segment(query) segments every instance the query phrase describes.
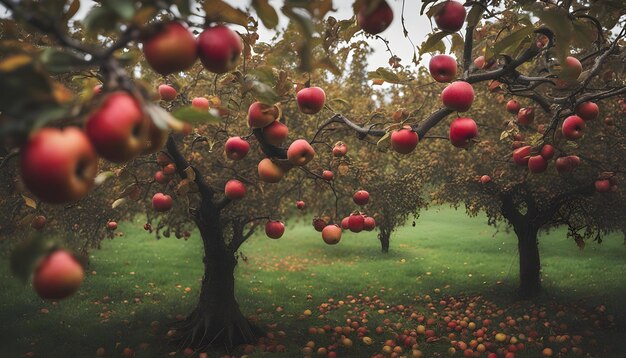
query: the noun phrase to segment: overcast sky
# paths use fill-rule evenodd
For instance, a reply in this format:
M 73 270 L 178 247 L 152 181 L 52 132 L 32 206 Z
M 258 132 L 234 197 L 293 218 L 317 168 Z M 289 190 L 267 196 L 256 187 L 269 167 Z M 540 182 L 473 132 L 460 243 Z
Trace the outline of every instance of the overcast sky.
M 410 65 L 413 54 L 413 48 L 410 42 L 404 37 L 401 24 L 402 0 L 387 0 L 393 10 L 394 16 L 392 24 L 380 35 L 390 41 L 390 47 L 393 52 L 402 59 L 402 65 Z M 419 16 L 419 10 L 422 2 L 418 0 L 405 0 L 405 24 L 412 40 L 417 47 L 431 30 L 429 19 L 425 16 Z M 368 58 L 370 71 L 380 67 L 388 67 L 388 60 L 390 56 L 381 40 L 372 39 L 370 44 L 375 52 Z M 353 15 L 352 4 L 354 0 L 333 0 L 333 6 L 338 11 L 329 13 L 328 16 L 333 16 L 339 20 L 348 19 Z M 92 0 L 81 0 L 81 7 L 75 18 L 81 19 L 95 4 Z M 280 18 L 279 28 L 284 28 L 288 20 L 279 10 L 284 0 L 270 0 L 270 4 L 279 12 Z M 269 41 L 273 36 L 274 32 L 260 25 L 260 41 Z M 229 4 L 244 8 L 250 5 L 251 0 L 226 0 Z M 2 17 L 8 16 L 6 11 L 0 6 Z

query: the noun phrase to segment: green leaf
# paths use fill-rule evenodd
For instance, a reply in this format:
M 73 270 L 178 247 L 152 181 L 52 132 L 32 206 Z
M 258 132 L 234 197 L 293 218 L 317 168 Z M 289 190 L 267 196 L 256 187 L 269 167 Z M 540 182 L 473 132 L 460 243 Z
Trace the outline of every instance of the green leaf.
M 109 8 L 119 15 L 119 17 L 123 19 L 128 20 L 132 19 L 135 13 L 135 9 L 133 5 L 134 1 L 122 0 L 107 0 L 102 4 Z
M 450 33 L 441 31 L 432 34 L 423 42 L 419 48 L 419 52 L 420 58 L 425 52 L 430 52 L 435 50 L 439 50 L 441 52 L 445 52 L 445 45 L 441 40 Z
M 588 22 L 583 21 L 579 19 L 573 21 L 574 32 L 574 36 L 573 40 L 575 45 L 582 48 L 589 49 L 592 47 L 594 39 L 594 28 L 592 24 Z
M 468 28 L 469 27 L 473 27 L 477 26 L 481 18 L 484 11 L 483 7 L 479 5 L 473 5 L 467 16 L 466 20 Z
M 532 13 L 537 16 L 548 28 L 554 32 L 556 38 L 554 50 L 556 53 L 557 60 L 561 61 L 570 53 L 570 46 L 573 39 L 574 29 L 572 22 L 569 18 L 569 15 L 565 9 L 557 7 L 546 9 L 542 6 L 538 6 Z
M 51 48 L 47 48 L 41 53 L 40 59 L 48 71 L 54 74 L 58 74 L 81 70 L 86 67 L 90 66 L 90 63 L 76 53 L 58 50 Z
M 535 29 L 532 27 L 525 27 L 508 35 L 494 44 L 492 49 L 487 51 L 486 60 L 490 59 L 494 56 L 502 54 L 513 55 L 512 50 L 516 49 L 521 42 L 525 40 L 528 36 L 532 35 Z
M 279 21 L 278 15 L 274 8 L 270 5 L 268 0 L 252 0 L 252 5 L 266 28 L 271 29 L 275 28 L 278 25 Z
M 459 52 L 463 50 L 464 48 L 464 41 L 463 37 L 459 34 L 455 32 L 452 36 L 452 44 L 450 49 L 450 53 Z
M 24 114 L 35 109 L 40 110 L 56 106 L 56 101 L 52 94 L 52 86 L 50 80 L 49 75 L 40 70 L 40 66 L 36 66 L 31 58 L 25 55 L 16 55 L 3 59 L 0 63 L 0 94 L 0 112 L 7 115 L 19 118 L 25 121 Z
M 242 26 L 247 27 L 249 18 L 248 14 L 239 9 L 233 7 L 225 2 L 221 0 L 205 0 L 203 6 L 206 13 L 206 17 L 212 21 L 217 21 L 230 23 L 237 24 Z
M 368 72 L 368 80 L 374 80 L 381 79 L 389 83 L 399 84 L 404 82 L 405 80 L 401 78 L 395 73 L 382 67 L 380 67 L 375 71 Z
M 390 138 L 392 131 L 388 131 L 378 140 L 376 144 L 377 150 L 381 151 L 385 151 L 388 147 L 390 143 L 389 143 L 388 139 Z
M 446 4 L 445 2 L 441 2 L 441 3 L 435 5 L 429 8 L 429 9 L 426 13 L 427 16 L 431 18 L 435 16 Z M 426 2 L 423 6 L 424 6 L 428 3 Z
M 251 90 L 256 98 L 261 102 L 265 104 L 271 105 L 279 101 L 279 97 L 272 87 L 265 83 L 256 80 L 252 81 L 252 86 Z
M 216 116 L 210 113 L 209 111 L 199 110 L 190 106 L 178 109 L 171 113 L 174 117 L 184 122 L 192 124 L 198 124 L 217 123 L 221 120 Z
M 313 67 L 327 70 L 333 74 L 337 76 L 341 75 L 342 71 L 341 70 L 329 57 L 326 57 L 316 62 Z
M 102 7 L 95 7 L 89 12 L 85 18 L 84 22 L 87 32 L 93 35 L 96 35 L 103 31 L 108 31 L 114 28 L 115 25 L 119 18 L 118 14 L 114 11 L 107 7 L 100 6 Z

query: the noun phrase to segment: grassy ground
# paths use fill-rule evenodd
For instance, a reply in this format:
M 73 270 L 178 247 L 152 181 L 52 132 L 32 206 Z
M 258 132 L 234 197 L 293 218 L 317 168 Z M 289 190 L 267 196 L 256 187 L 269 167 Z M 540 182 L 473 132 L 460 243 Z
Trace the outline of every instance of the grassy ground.
M 534 302 L 514 303 L 511 295 L 517 280 L 516 242 L 513 235 L 487 226 L 485 217 L 469 218 L 462 212 L 449 209 L 432 210 L 422 214 L 415 227 L 408 225 L 393 235 L 390 254 L 381 254 L 375 232 L 345 235 L 339 245 L 327 247 L 308 223 L 290 223 L 282 240 L 271 240 L 257 235 L 241 248 L 248 260 L 240 262 L 237 273 L 237 288 L 240 305 L 245 314 L 254 315 L 288 350 L 281 356 L 297 356 L 308 341 L 327 346 L 333 344 L 332 334 L 309 334 L 309 327 L 346 326 L 346 319 L 365 311 L 365 296 L 372 298 L 366 325 L 375 343 L 366 347 L 355 334 L 349 335 L 355 345 L 351 348 L 337 347 L 338 356 L 365 357 L 381 351 L 384 341 L 405 328 L 414 329 L 419 324 L 407 316 L 412 312 L 431 318 L 431 311 L 443 315 L 452 301 L 465 308 L 471 302 L 477 303 L 476 315 L 488 316 L 486 310 L 491 308 L 494 325 L 508 316 L 519 318 L 518 327 L 492 328 L 510 334 L 523 333 L 523 316 L 546 312 L 548 324 L 539 331 L 548 347 L 559 348 L 563 346 L 548 341 L 550 335 L 584 335 L 583 348 L 594 355 L 622 357 L 626 354 L 618 345 L 626 340 L 624 296 L 626 292 L 626 249 L 620 236 L 611 236 L 601 245 L 590 243 L 582 252 L 558 230 L 540 238 L 545 294 Z M 188 241 L 172 239 L 155 240 L 144 232 L 140 222 L 119 225 L 125 236 L 104 243 L 103 249 L 92 254 L 87 280 L 77 295 L 55 304 L 38 299 L 32 290 L 11 277 L 5 259 L 0 265 L 0 357 L 19 357 L 31 351 L 38 357 L 91 357 L 102 346 L 108 356 L 119 356 L 123 348 L 130 347 L 141 357 L 183 356 L 163 340 L 168 324 L 190 311 L 195 304 L 202 272 L 200 243 L 196 232 Z M 428 344 L 417 338 L 424 356 L 435 356 L 452 346 L 446 338 Z M 527 344 L 528 350 L 516 356 L 536 357 L 539 351 Z M 437 335 L 448 336 L 445 327 L 439 327 Z M 373 332 L 377 326 L 384 327 L 383 334 Z M 311 318 L 302 314 L 311 309 Z M 426 296 L 432 296 L 432 307 Z

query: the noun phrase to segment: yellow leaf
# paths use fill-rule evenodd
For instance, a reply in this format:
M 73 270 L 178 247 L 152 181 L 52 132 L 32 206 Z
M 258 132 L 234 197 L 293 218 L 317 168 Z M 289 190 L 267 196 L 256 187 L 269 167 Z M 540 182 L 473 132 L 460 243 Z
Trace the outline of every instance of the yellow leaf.
M 10 72 L 16 69 L 32 62 L 32 58 L 26 55 L 16 55 L 8 58 L 0 62 L 0 71 L 5 72 Z
M 25 203 L 27 206 L 32 208 L 35 209 L 37 208 L 37 204 L 35 200 L 24 195 L 22 195 L 23 200 L 24 198 Z

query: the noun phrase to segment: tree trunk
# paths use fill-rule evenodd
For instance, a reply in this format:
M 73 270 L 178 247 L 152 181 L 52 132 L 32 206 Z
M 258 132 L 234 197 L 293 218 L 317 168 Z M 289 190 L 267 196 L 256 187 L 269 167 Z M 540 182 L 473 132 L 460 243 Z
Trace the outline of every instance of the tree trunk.
M 390 232 L 386 230 L 380 230 L 379 233 L 378 237 L 380 241 L 381 245 L 381 251 L 384 253 L 388 253 L 389 249 L 390 237 Z
M 518 291 L 518 295 L 522 298 L 526 299 L 538 295 L 541 289 L 540 264 L 540 260 L 537 235 L 539 230 L 526 223 L 523 224 L 515 226 L 515 231 L 518 238 L 520 281 Z
M 181 324 L 176 330 L 175 340 L 182 348 L 205 349 L 209 347 L 224 347 L 228 349 L 243 344 L 253 344 L 257 342 L 258 338 L 264 335 L 260 329 L 249 322 L 242 314 L 235 297 L 235 285 L 234 272 L 237 262 L 233 252 L 224 243 L 221 224 L 217 221 L 209 220 L 197 220 L 204 245 L 205 256 L 204 261 L 204 275 L 199 300 L 195 309 Z

